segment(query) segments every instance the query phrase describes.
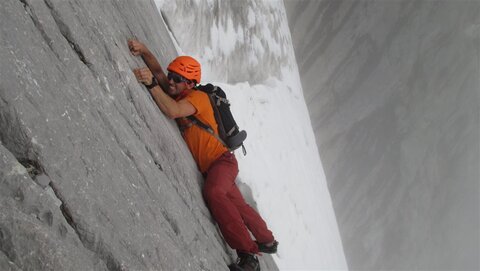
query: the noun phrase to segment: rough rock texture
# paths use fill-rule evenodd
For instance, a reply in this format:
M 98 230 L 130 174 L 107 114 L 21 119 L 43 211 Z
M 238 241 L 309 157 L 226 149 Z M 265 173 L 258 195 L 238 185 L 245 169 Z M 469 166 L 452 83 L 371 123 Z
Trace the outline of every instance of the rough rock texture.
M 126 45 L 127 38 L 137 37 L 151 48 L 164 66 L 175 56 L 174 47 L 152 1 L 102 0 L 77 1 L 73 0 L 4 0 L 0 6 L 0 227 L 0 269 L 7 270 L 225 270 L 234 257 L 219 234 L 203 201 L 201 194 L 202 178 L 173 121 L 168 120 L 159 110 L 144 87 L 137 83 L 131 70 L 144 65 L 141 59 L 131 56 Z M 264 268 L 275 269 L 272 259 L 264 256 Z
M 304 91 L 334 206 L 349 268 L 363 270 L 480 270 L 480 186 L 480 50 L 480 1 L 418 0 L 408 1 L 358 0 L 289 1 L 285 0 Z

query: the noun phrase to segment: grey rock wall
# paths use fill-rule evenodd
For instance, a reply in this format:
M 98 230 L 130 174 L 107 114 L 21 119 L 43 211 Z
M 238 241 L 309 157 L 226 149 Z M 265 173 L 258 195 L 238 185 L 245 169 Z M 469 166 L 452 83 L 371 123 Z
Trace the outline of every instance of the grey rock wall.
M 152 1 L 102 0 L 73 1 L 61 0 L 5 0 L 0 7 L 0 270 L 225 270 L 235 257 L 220 236 L 201 195 L 202 178 L 173 121 L 167 119 L 159 110 L 144 87 L 137 83 L 131 70 L 144 65 L 141 59 L 130 55 L 126 43 L 128 38 L 137 37 L 151 48 L 164 66 L 176 55 L 175 49 Z M 270 269 L 277 269 L 270 258 L 264 256 L 263 267 Z
M 376 270 L 390 269 L 397 270 L 478 270 L 480 250 L 480 187 L 480 80 L 480 2 L 464 0 L 460 1 L 388 1 L 378 0 L 358 1 L 340 0 L 302 1 L 284 0 L 288 17 L 305 95 L 338 221 L 349 269 Z

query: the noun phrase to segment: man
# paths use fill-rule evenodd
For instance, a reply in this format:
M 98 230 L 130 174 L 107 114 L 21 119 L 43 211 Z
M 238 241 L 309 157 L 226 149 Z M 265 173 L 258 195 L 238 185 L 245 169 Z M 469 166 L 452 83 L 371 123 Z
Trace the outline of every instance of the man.
M 201 91 L 196 90 L 195 86 L 201 82 L 201 66 L 194 58 L 187 56 L 181 56 L 172 61 L 167 68 L 168 76 L 164 73 L 162 68 L 157 60 L 145 45 L 136 40 L 128 40 L 128 46 L 134 56 L 142 56 L 148 68 L 135 69 L 134 73 L 138 81 L 146 85 L 154 100 L 163 113 L 172 119 L 176 119 L 179 126 L 185 127 L 182 132 L 185 141 L 205 179 L 203 191 L 203 196 L 227 243 L 236 250 L 239 258 L 238 265 L 245 270 L 260 270 L 258 259 L 255 255 L 260 252 L 269 253 L 276 253 L 278 243 L 264 221 L 256 211 L 246 203 L 235 182 L 238 171 L 238 165 L 235 156 L 217 138 L 198 126 L 191 123 L 186 117 L 193 115 L 202 122 L 213 128 L 215 133 L 218 134 L 217 125 L 208 95 Z M 251 240 L 249 230 L 257 240 Z

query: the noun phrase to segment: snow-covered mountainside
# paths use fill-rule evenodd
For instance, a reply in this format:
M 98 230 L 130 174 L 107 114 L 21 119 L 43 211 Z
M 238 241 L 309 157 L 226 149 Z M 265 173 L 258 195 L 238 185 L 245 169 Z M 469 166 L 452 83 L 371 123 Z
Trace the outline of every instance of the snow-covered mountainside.
M 283 1 L 156 1 L 156 2 L 177 43 L 178 53 L 192 55 L 202 62 L 204 73 L 204 82 L 216 82 L 226 91 L 239 126 L 248 132 L 246 146 L 248 153 L 245 157 L 238 150 L 236 154 L 240 164 L 240 172 L 238 180 L 251 188 L 258 208 L 280 242 L 279 253 L 274 257 L 280 269 L 291 270 L 347 269 L 331 201 L 300 83 Z
M 291 57 L 291 41 L 282 1 L 269 1 L 247 0 L 238 1 L 230 0 L 225 1 L 213 0 L 180 0 L 174 1 L 158 0 L 156 2 L 167 24 L 172 31 L 174 38 L 186 53 L 192 54 L 202 62 L 206 81 L 215 79 L 232 83 L 243 82 L 260 83 L 270 76 L 280 76 L 283 68 L 295 65 L 295 59 Z

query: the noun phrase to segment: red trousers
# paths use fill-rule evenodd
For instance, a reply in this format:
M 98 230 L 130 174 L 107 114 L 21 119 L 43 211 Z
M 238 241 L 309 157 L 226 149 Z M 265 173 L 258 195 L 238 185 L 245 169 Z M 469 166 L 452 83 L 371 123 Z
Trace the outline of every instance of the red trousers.
M 256 211 L 246 203 L 238 188 L 234 182 L 238 173 L 238 163 L 233 153 L 226 152 L 213 163 L 208 170 L 203 191 L 203 195 L 211 213 L 218 224 L 224 238 L 231 248 L 235 249 L 240 252 L 259 253 L 257 244 L 251 239 L 249 230 L 259 243 L 268 243 L 274 241 L 272 233 L 267 227 L 266 223 Z

